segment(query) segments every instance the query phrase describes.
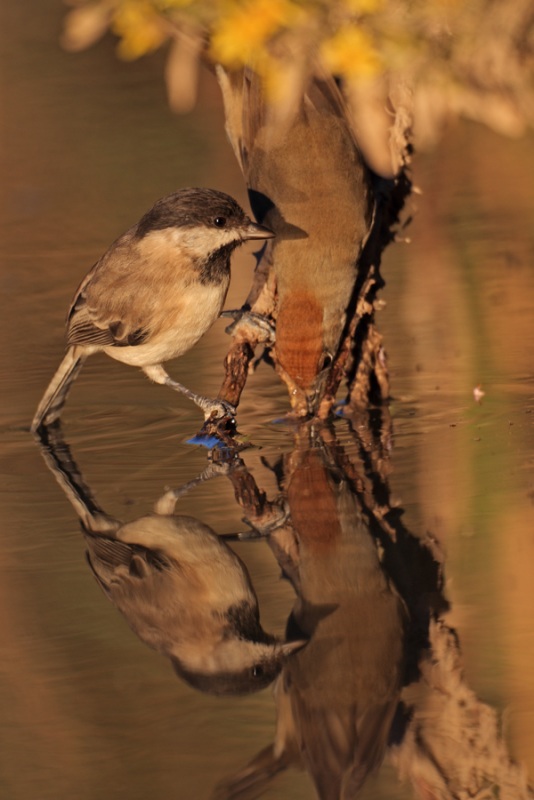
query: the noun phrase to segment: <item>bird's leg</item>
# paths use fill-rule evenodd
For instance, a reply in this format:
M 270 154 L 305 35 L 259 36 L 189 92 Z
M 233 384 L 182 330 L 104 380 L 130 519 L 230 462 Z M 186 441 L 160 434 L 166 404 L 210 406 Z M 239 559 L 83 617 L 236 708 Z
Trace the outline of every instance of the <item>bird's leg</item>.
M 202 409 L 206 420 L 213 418 L 220 419 L 235 416 L 236 410 L 234 406 L 227 402 L 222 400 L 212 399 L 196 394 L 178 382 L 171 379 L 164 369 L 160 364 L 143 367 L 143 370 L 150 379 L 159 384 L 168 386 L 184 395 Z
M 227 475 L 231 468 L 230 464 L 226 462 L 216 463 L 210 462 L 200 475 L 176 489 L 167 489 L 164 495 L 158 499 L 154 506 L 155 513 L 165 515 L 171 515 L 174 513 L 176 504 L 178 500 L 192 489 L 206 481 L 218 476 Z

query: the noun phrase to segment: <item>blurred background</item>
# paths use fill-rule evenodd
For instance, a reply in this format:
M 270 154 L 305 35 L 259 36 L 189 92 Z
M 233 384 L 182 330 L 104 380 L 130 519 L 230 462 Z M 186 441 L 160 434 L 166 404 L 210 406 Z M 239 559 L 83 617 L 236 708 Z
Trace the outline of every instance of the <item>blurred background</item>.
M 28 431 L 35 407 L 62 354 L 64 313 L 80 279 L 106 247 L 160 196 L 183 186 L 210 186 L 232 194 L 246 207 L 246 189 L 226 138 L 218 87 L 208 71 L 201 71 L 196 105 L 188 115 L 175 116 L 169 109 L 164 81 L 166 54 L 163 49 L 135 61 L 118 60 L 111 36 L 90 49 L 71 55 L 59 45 L 66 8 L 59 2 L 30 0 L 1 7 L 1 307 L 0 370 L 1 511 L 0 588 L 1 663 L 0 794 L 10 800 L 49 799 L 208 797 L 213 785 L 273 739 L 274 709 L 269 690 L 243 699 L 218 699 L 197 694 L 176 679 L 168 664 L 138 641 L 102 595 L 85 565 L 77 519 L 47 470 Z M 406 234 L 410 240 L 389 247 L 383 265 L 385 307 L 376 320 L 385 338 L 392 380 L 393 444 L 391 486 L 410 530 L 435 535 L 447 555 L 447 591 L 464 656 L 467 682 L 482 700 L 499 710 L 511 755 L 534 772 L 534 601 L 531 566 L 534 561 L 534 136 L 520 125 L 505 135 L 474 121 L 450 117 L 437 140 L 413 158 L 413 221 Z M 123 520 L 148 512 L 167 485 L 179 486 L 205 467 L 206 451 L 185 443 L 201 422 L 195 407 L 107 358 L 90 359 L 74 388 L 64 416 L 66 434 L 77 461 L 105 510 Z M 260 457 L 273 458 L 291 448 L 291 428 L 276 422 L 288 409 L 286 390 L 264 365 L 248 382 L 240 408 L 240 429 L 259 447 L 247 456 L 249 466 L 261 471 Z M 281 635 L 294 598 L 267 549 L 260 544 L 235 546 L 249 567 L 260 599 L 264 628 Z M 171 374 L 198 392 L 212 395 L 219 387 L 228 339 L 220 320 L 196 348 L 171 366 Z M 178 512 L 193 514 L 222 533 L 243 529 L 230 484 L 220 480 L 203 485 L 179 502 Z M 241 304 L 250 284 L 254 259 L 244 247 L 235 259 L 227 308 Z M 388 765 L 361 792 L 367 800 L 411 798 Z M 266 796 L 298 800 L 312 796 L 311 784 L 303 773 L 287 772 Z M 264 469 L 262 487 L 275 493 L 274 480 Z

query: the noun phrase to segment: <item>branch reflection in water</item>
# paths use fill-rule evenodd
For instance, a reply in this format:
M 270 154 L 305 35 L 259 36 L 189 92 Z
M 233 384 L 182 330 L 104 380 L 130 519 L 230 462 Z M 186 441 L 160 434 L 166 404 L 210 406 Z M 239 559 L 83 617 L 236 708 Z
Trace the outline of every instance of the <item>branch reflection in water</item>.
M 317 428 L 302 425 L 296 433 L 295 449 L 275 467 L 289 512 L 287 522 L 269 533 L 269 545 L 298 595 L 287 626 L 291 636 L 310 638 L 309 644 L 287 663 L 276 685 L 278 724 L 274 746 L 261 753 L 227 788 L 220 787 L 220 797 L 258 796 L 241 793 L 243 784 L 258 776 L 262 780 L 294 761 L 302 763 L 312 777 L 320 798 L 352 797 L 359 791 L 369 773 L 381 764 L 398 702 L 404 674 L 407 607 L 381 562 L 378 545 L 369 526 L 368 513 L 343 467 L 341 450 L 330 428 Z M 240 490 L 248 478 L 233 473 L 236 495 L 242 499 L 250 523 L 264 533 L 262 508 L 249 501 L 254 493 Z
M 49 428 L 41 445 L 45 459 L 81 519 L 90 565 L 103 589 L 141 639 L 171 659 L 179 675 L 196 688 L 213 693 L 247 693 L 274 681 L 277 722 L 273 743 L 213 791 L 215 800 L 247 800 L 261 796 L 280 772 L 295 765 L 308 771 L 321 800 L 353 798 L 387 754 L 403 780 L 409 779 L 418 797 L 423 799 L 497 796 L 518 800 L 533 796 L 523 769 L 510 759 L 495 710 L 480 702 L 464 681 L 458 637 L 445 621 L 448 605 L 443 593 L 443 560 L 437 543 L 428 535 L 421 539 L 404 527 L 401 509 L 391 506 L 388 479 L 392 436 L 388 411 L 366 411 L 334 426 L 302 424 L 295 431 L 293 449 L 269 467 L 277 477 L 279 494 L 270 500 L 248 470 L 243 455 L 227 449 L 213 451 L 211 464 L 200 476 L 179 489 L 167 491 L 156 504 L 155 513 L 125 524 L 107 515 L 96 502 L 64 443 L 59 425 Z M 297 596 L 287 624 L 287 642 L 278 642 L 260 627 L 257 599 L 245 567 L 225 542 L 199 520 L 173 514 L 178 497 L 196 485 L 219 474 L 227 475 L 250 530 L 236 539 L 265 539 Z

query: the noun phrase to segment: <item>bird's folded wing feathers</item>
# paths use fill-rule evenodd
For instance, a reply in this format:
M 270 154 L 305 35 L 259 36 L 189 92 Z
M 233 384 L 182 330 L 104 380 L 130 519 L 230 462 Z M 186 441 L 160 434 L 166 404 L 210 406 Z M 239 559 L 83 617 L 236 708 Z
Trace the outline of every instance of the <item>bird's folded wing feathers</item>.
M 134 577 L 142 579 L 155 571 L 160 572 L 170 568 L 171 564 L 162 553 L 136 544 L 129 544 L 118 539 L 86 531 L 85 538 L 88 551 L 88 560 L 92 570 L 100 583 L 106 583 L 111 579 L 128 574 Z
M 134 346 L 143 343 L 149 335 L 147 330 L 131 312 L 132 293 L 129 288 L 132 274 L 139 279 L 145 268 L 143 260 L 139 258 L 138 248 L 132 244 L 135 229 L 130 229 L 117 240 L 87 274 L 79 286 L 67 315 L 67 339 L 69 345 L 122 346 Z
M 94 324 L 90 317 L 88 310 L 85 308 L 77 312 L 69 321 L 67 333 L 67 340 L 69 345 L 90 345 L 111 346 L 115 344 L 113 336 L 109 328 L 101 328 Z
M 126 346 L 135 346 L 144 343 L 148 336 L 148 332 L 139 327 L 135 327 L 120 319 L 115 314 L 114 318 L 106 319 L 90 308 L 84 296 L 81 292 L 74 302 L 69 313 L 67 333 L 68 345 Z

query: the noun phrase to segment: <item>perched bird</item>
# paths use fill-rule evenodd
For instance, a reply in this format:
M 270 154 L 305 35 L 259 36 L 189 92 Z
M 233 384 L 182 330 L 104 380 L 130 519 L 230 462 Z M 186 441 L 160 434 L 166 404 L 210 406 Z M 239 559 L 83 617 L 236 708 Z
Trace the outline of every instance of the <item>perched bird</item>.
M 235 248 L 249 239 L 266 239 L 275 236 L 270 229 L 252 222 L 237 203 L 229 196 L 215 190 L 193 188 L 179 191 L 161 199 L 131 228 L 115 241 L 89 272 L 78 288 L 67 317 L 67 352 L 38 406 L 31 428 L 33 432 L 59 418 L 71 384 L 88 356 L 101 350 L 118 361 L 141 368 L 149 378 L 184 394 L 202 408 L 206 417 L 233 414 L 236 410 L 227 403 L 199 396 L 170 378 L 162 366 L 163 362 L 182 355 L 196 343 L 220 314 L 228 289 L 230 277 L 230 257 Z
M 290 655 L 304 645 L 304 641 L 282 642 L 265 632 L 260 624 L 258 602 L 245 565 L 221 538 L 210 528 L 193 517 L 154 513 L 123 525 L 110 535 L 84 530 L 88 562 L 100 586 L 140 639 L 155 650 L 168 657 L 178 675 L 195 689 L 212 694 L 244 694 L 260 690 L 273 681 Z

